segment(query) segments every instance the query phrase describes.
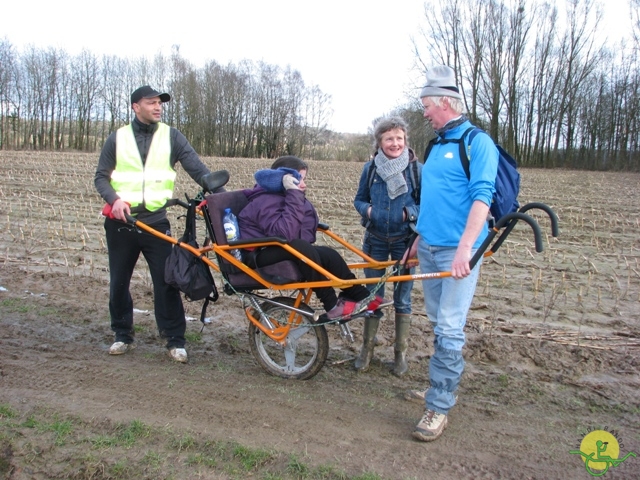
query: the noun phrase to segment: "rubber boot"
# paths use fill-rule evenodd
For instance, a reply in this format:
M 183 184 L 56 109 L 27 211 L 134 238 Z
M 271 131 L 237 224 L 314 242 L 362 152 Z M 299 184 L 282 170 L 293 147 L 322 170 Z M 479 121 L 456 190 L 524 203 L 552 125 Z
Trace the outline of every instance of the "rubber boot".
M 372 315 L 372 317 L 379 319 L 377 320 L 382 320 L 384 314 L 382 310 L 376 310 Z M 380 340 L 377 336 L 374 336 L 374 346 L 380 346 L 384 344 L 385 342 Z
M 403 375 L 407 372 L 408 368 L 407 358 L 408 340 L 411 322 L 411 316 L 408 314 L 400 314 L 396 313 L 395 318 L 395 331 L 396 333 L 394 351 L 395 355 L 394 366 L 392 372 L 395 375 L 399 377 Z
M 365 320 L 363 335 L 363 343 L 361 351 L 355 362 L 355 370 L 362 372 L 366 371 L 372 358 L 375 345 L 375 338 L 379 325 L 380 319 L 375 317 L 370 317 Z

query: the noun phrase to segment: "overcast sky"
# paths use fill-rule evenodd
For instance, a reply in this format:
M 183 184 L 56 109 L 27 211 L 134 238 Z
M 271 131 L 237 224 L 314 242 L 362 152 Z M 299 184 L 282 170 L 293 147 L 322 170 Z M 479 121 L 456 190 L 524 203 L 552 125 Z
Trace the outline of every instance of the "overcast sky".
M 172 45 L 179 45 L 181 55 L 200 68 L 208 59 L 223 64 L 247 59 L 299 70 L 306 85 L 318 85 L 323 92 L 332 96 L 333 118 L 329 128 L 341 132 L 366 133 L 373 119 L 406 102 L 406 93 L 418 94 L 424 77 L 414 70 L 411 39 L 426 22 L 422 0 L 330 0 L 316 1 L 294 0 L 186 0 L 139 2 L 116 0 L 93 2 L 74 0 L 13 0 L 4 4 L 0 12 L 0 37 L 5 37 L 20 50 L 29 45 L 61 48 L 74 56 L 84 48 L 97 55 L 107 54 L 125 57 L 153 56 L 159 52 L 170 55 Z M 629 17 L 625 6 L 624 19 Z

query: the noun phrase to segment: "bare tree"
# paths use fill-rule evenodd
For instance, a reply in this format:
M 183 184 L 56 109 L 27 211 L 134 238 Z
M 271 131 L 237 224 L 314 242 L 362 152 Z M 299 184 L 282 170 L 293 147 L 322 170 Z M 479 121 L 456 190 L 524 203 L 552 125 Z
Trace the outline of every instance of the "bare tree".
M 556 99 L 559 103 L 558 112 L 555 122 L 555 131 L 553 151 L 555 155 L 554 164 L 558 161 L 561 147 L 564 153 L 566 165 L 572 165 L 574 143 L 575 115 L 581 89 L 595 69 L 602 56 L 602 49 L 597 47 L 595 43 L 595 29 L 602 16 L 600 12 L 596 12 L 593 17 L 593 0 L 569 0 L 568 21 L 568 28 L 561 41 L 559 63 L 563 65 L 559 91 Z
M 73 85 L 72 101 L 77 113 L 75 120 L 75 125 L 72 129 L 72 136 L 74 140 L 73 148 L 80 150 L 95 150 L 97 146 L 93 121 L 94 107 L 96 107 L 96 99 L 101 92 L 101 85 L 99 81 L 100 75 L 99 65 L 96 57 L 84 49 L 78 56 L 72 59 Z
M 630 13 L 631 23 L 632 37 L 636 51 L 640 48 L 640 0 L 629 0 Z
M 504 96 L 506 111 L 506 132 L 504 136 L 504 143 L 507 149 L 512 152 L 516 157 L 520 157 L 520 132 L 525 123 L 519 111 L 524 110 L 525 98 L 528 85 L 526 81 L 527 75 L 532 62 L 528 54 L 527 47 L 530 41 L 530 33 L 533 23 L 533 19 L 537 16 L 536 6 L 531 12 L 527 12 L 527 7 L 524 0 L 519 0 L 516 8 L 511 11 L 509 17 L 509 26 L 507 34 L 506 85 Z
M 301 123 L 301 147 L 300 154 L 304 157 L 316 158 L 320 149 L 324 143 L 324 134 L 327 129 L 328 122 L 333 112 L 330 106 L 331 96 L 323 92 L 316 84 L 306 90 L 301 109 L 302 122 Z
M 108 133 L 115 131 L 117 127 L 126 121 L 126 115 L 125 111 L 128 110 L 128 95 L 122 80 L 126 71 L 126 62 L 121 58 L 114 56 L 104 56 L 102 59 L 102 83 L 103 87 L 102 94 L 102 99 L 108 113 Z
M 425 4 L 426 23 L 420 41 L 414 40 L 416 63 L 424 68 L 434 63 L 443 63 L 456 68 L 470 120 L 484 128 L 518 157 L 522 165 L 583 167 L 595 165 L 591 149 L 612 145 L 606 156 L 631 158 L 626 152 L 634 136 L 630 134 L 635 124 L 627 114 L 635 110 L 635 79 L 638 63 L 628 55 L 624 61 L 630 67 L 624 71 L 602 68 L 604 58 L 614 61 L 602 44 L 596 43 L 596 28 L 602 16 L 592 0 L 568 0 L 565 27 L 559 26 L 557 9 L 550 4 L 524 0 L 455 0 L 444 4 L 429 0 Z M 608 130 L 597 120 L 590 117 L 595 104 L 601 104 L 611 125 Z M 629 0 L 638 30 L 640 31 L 639 0 Z M 606 100 L 615 102 L 616 107 L 606 108 Z M 604 142 L 605 131 L 609 132 L 610 141 Z
M 260 75 L 258 87 L 261 93 L 259 105 L 261 106 L 257 136 L 256 154 L 260 157 L 274 158 L 284 151 L 285 140 L 285 133 L 289 112 L 289 106 L 286 98 L 282 72 L 280 67 L 259 63 Z
M 543 155 L 543 140 L 549 121 L 548 113 L 554 105 L 551 95 L 555 90 L 558 66 L 554 62 L 556 50 L 554 41 L 556 35 L 558 11 L 553 5 L 545 4 L 538 8 L 539 14 L 534 25 L 535 36 L 533 40 L 533 48 L 530 54 L 531 64 L 525 90 L 529 92 L 519 97 L 523 107 L 522 128 L 524 132 L 520 149 L 521 154 L 519 158 L 522 165 L 541 166 Z
M 17 58 L 12 44 L 5 38 L 0 41 L 0 149 L 16 148 L 15 140 L 17 115 L 15 109 L 16 108 L 14 95 L 15 93 L 15 75 L 17 67 Z

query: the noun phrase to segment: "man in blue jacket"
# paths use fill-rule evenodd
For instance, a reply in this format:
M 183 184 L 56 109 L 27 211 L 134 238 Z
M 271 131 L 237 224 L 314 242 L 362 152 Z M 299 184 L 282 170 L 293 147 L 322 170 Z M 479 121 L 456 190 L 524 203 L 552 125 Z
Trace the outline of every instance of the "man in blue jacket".
M 417 221 L 418 238 L 409 256 L 414 256 L 417 250 L 421 273 L 451 271 L 451 277 L 422 280 L 426 312 L 434 329 L 434 353 L 430 360 L 429 373 L 430 385 L 425 394 L 425 413 L 415 428 L 412 436 L 422 441 L 432 441 L 439 437 L 447 426 L 447 415 L 456 402 L 456 393 L 464 367 L 462 352 L 465 341 L 464 326 L 476 287 L 481 261 L 471 270 L 469 261 L 488 233 L 487 218 L 494 190 L 498 161 L 498 152 L 492 139 L 485 132 L 475 136 L 471 145 L 465 145 L 470 161 L 470 179 L 468 179 L 462 165 L 457 142 L 447 143 L 446 139 L 460 139 L 465 131 L 472 125 L 463 113 L 462 95 L 456 85 L 454 72 L 449 66 L 436 66 L 426 72 L 427 82 L 420 95 L 424 108 L 424 116 L 431 124 L 436 134 L 446 142 L 435 144 L 425 162 L 422 173 L 421 209 Z

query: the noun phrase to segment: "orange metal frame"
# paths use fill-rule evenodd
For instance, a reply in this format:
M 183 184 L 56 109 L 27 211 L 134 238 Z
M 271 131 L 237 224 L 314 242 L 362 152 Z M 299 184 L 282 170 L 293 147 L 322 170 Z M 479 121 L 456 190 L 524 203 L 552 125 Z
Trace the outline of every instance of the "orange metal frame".
M 375 284 L 379 282 L 381 278 L 359 278 L 347 280 L 340 279 L 287 244 L 275 241 L 257 241 L 253 243 L 243 243 L 242 248 L 264 247 L 276 245 L 281 247 L 313 268 L 328 279 L 323 281 L 292 282 L 287 284 L 274 284 L 260 276 L 258 272 L 239 261 L 229 252 L 237 246 L 221 245 L 214 243 L 204 247 L 196 248 L 158 231 L 140 221 L 135 220 L 134 226 L 161 239 L 187 250 L 217 272 L 220 272 L 220 266 L 208 257 L 208 253 L 212 252 L 224 259 L 249 276 L 268 290 L 299 290 L 293 307 L 299 307 L 303 302 L 309 302 L 313 289 L 322 287 L 347 288 L 354 285 Z M 276 324 L 274 329 L 270 329 L 252 315 L 250 307 L 246 307 L 245 312 L 248 319 L 267 336 L 277 342 L 284 344 L 291 328 L 299 325 L 303 322 L 301 315 L 292 310 L 286 324 Z M 320 228 L 319 231 L 362 258 L 363 262 L 347 264 L 351 270 L 355 270 L 367 268 L 376 269 L 383 269 L 394 265 L 397 261 L 376 261 L 329 229 Z M 390 275 L 385 282 L 396 282 L 450 277 L 452 272 L 437 272 L 425 274 Z M 489 256 L 493 253 L 488 251 L 484 255 Z

